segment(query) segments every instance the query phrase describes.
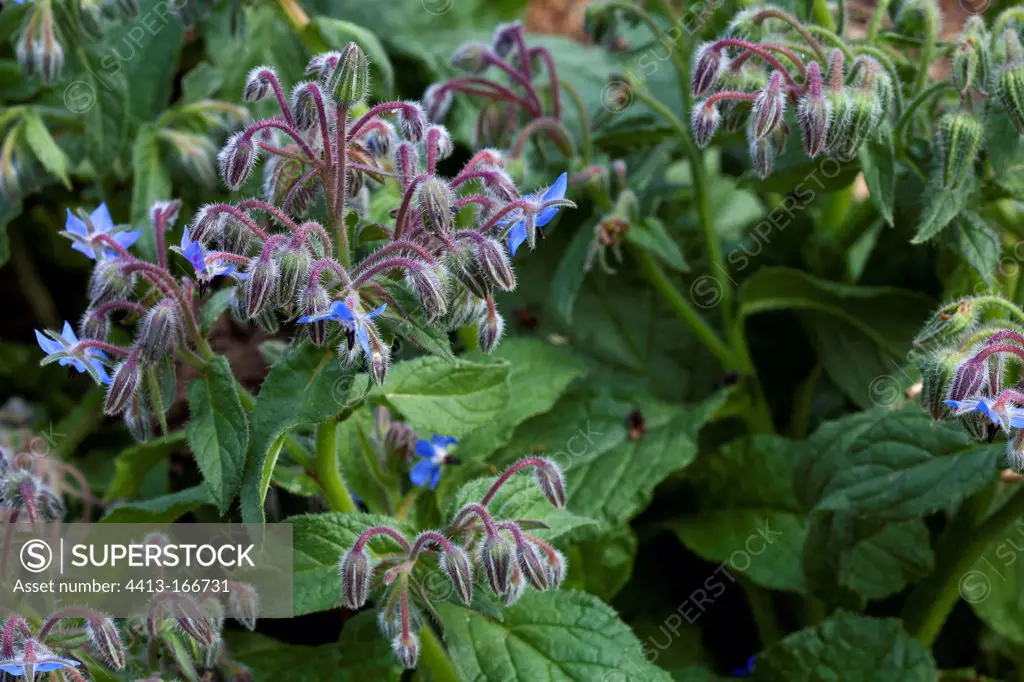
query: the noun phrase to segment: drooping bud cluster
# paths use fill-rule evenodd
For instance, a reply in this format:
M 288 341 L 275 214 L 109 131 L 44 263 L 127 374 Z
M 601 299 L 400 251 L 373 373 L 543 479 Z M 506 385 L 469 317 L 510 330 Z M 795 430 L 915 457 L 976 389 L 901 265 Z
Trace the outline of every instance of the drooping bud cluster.
M 557 589 L 564 579 L 568 563 L 558 550 L 524 531 L 520 519 L 495 520 L 487 509 L 488 504 L 513 474 L 528 468 L 534 468 L 536 482 L 544 497 L 556 507 L 564 506 L 566 499 L 565 483 L 561 472 L 552 461 L 541 458 L 526 458 L 509 467 L 492 484 L 479 502 L 465 505 L 454 516 L 445 532 L 424 531 L 411 540 L 390 526 L 374 526 L 365 531 L 339 560 L 342 603 L 348 609 L 363 608 L 375 588 L 374 574 L 380 572 L 382 592 L 378 620 L 382 634 L 391 640 L 396 657 L 407 668 L 415 667 L 419 653 L 420 606 L 432 610 L 431 600 L 443 600 L 453 593 L 467 606 L 472 603 L 476 576 L 481 575 L 487 587 L 506 605 L 514 603 L 529 586 L 538 590 Z M 436 569 L 426 573 L 416 570 L 420 561 L 434 566 L 433 560 L 427 558 L 431 549 L 436 553 Z M 443 589 L 435 579 L 439 572 L 448 589 Z M 375 557 L 386 552 L 390 558 L 378 561 Z

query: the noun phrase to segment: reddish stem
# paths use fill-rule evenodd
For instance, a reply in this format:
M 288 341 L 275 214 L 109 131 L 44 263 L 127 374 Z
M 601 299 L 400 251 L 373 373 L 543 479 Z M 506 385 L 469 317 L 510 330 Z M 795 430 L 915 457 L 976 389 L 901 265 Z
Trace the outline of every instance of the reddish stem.
M 541 469 L 549 467 L 550 463 L 546 459 L 535 457 L 528 457 L 518 461 L 511 465 L 502 472 L 481 500 L 480 504 L 486 506 L 500 488 L 511 476 L 525 468 L 531 467 Z
M 795 82 L 783 64 L 773 55 L 769 51 L 758 45 L 747 41 L 729 38 L 717 40 L 712 46 L 712 49 L 719 50 L 724 47 L 738 47 L 755 53 L 782 73 L 788 84 L 796 86 Z
M 384 535 L 394 540 L 407 552 L 411 549 L 409 542 L 401 533 L 387 526 L 375 526 L 368 529 L 361 534 L 353 546 L 351 551 L 356 552 L 361 552 L 368 541 L 374 536 Z
M 531 58 L 536 55 L 540 56 L 545 65 L 549 75 L 550 83 L 552 107 L 552 113 L 553 117 L 560 120 L 560 97 L 559 80 L 555 64 L 552 56 L 549 50 L 543 47 L 534 47 L 529 52 Z

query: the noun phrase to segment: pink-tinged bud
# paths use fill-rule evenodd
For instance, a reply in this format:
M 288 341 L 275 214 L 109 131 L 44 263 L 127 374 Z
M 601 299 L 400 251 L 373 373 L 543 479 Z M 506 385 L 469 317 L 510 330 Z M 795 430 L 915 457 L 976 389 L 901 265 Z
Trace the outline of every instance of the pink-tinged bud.
M 487 58 L 491 54 L 489 46 L 483 43 L 474 41 L 459 46 L 454 52 L 450 60 L 450 64 L 455 68 L 473 74 L 479 74 L 486 70 L 489 64 Z
M 342 602 L 345 607 L 354 610 L 361 608 L 367 601 L 369 594 L 370 579 L 372 574 L 372 569 L 369 559 L 364 552 L 350 550 L 342 556 L 340 564 L 340 571 L 342 582 Z
M 996 94 L 1001 104 L 1019 133 L 1024 136 L 1024 64 L 1018 62 L 1004 69 L 997 80 Z
M 486 537 L 480 548 L 480 561 L 484 571 L 486 579 L 491 590 L 500 597 L 508 592 L 511 587 L 512 574 L 515 567 L 515 544 L 501 533 Z
M 425 133 L 425 139 L 433 142 L 438 160 L 448 159 L 455 149 L 449 132 L 444 126 L 436 124 L 430 126 Z
M 253 585 L 246 583 L 232 583 L 228 595 L 229 610 L 234 614 L 235 620 L 249 630 L 254 631 L 259 612 L 259 594 Z
M 1024 473 L 1024 430 L 1018 429 L 1007 444 L 1006 463 L 1009 468 L 1018 473 Z
M 954 376 L 949 388 L 949 399 L 959 401 L 965 400 L 978 395 L 988 378 L 986 367 L 984 362 L 969 361 L 962 364 Z
M 233 135 L 227 142 L 218 155 L 218 163 L 221 175 L 226 185 L 233 190 L 239 189 L 250 176 L 258 157 L 257 149 L 244 130 Z
M 410 142 L 421 142 L 427 122 L 425 113 L 421 105 L 417 102 L 409 101 L 405 101 L 399 109 L 398 118 L 403 137 Z
M 443 121 L 446 117 L 453 101 L 453 96 L 450 88 L 448 88 L 442 83 L 436 83 L 429 86 L 425 92 L 422 99 L 429 121 L 439 122 Z
M 527 540 L 516 544 L 516 556 L 518 567 L 524 578 L 531 586 L 540 591 L 549 589 L 548 571 L 535 546 Z
M 197 211 L 193 219 L 192 224 L 188 226 L 190 236 L 195 241 L 199 241 L 205 244 L 214 239 L 218 239 L 224 229 L 227 214 L 215 211 L 212 204 L 206 204 Z
M 491 353 L 498 344 L 504 333 L 505 323 L 503 316 L 491 307 L 486 316 L 478 323 L 478 344 L 481 351 L 485 353 Z
M 511 606 L 521 598 L 525 591 L 527 583 L 522 573 L 517 566 L 514 566 L 508 589 L 506 592 L 499 596 L 500 600 L 504 606 Z
M 386 457 L 404 462 L 410 460 L 414 453 L 417 440 L 417 434 L 409 425 L 402 422 L 391 422 L 387 427 L 383 441 Z
M 30 516 L 38 516 L 38 502 L 39 492 L 43 486 L 42 482 L 30 471 L 26 469 L 11 471 L 7 476 L 0 478 L 0 501 L 13 511 L 24 512 L 29 512 Z
M 416 145 L 406 142 L 402 142 L 396 146 L 394 154 L 394 162 L 397 173 L 402 177 L 412 178 L 419 174 L 419 152 Z
M 91 618 L 86 621 L 85 631 L 92 648 L 97 652 L 105 663 L 114 670 L 123 670 L 126 664 L 125 651 L 121 637 L 113 618 Z
M 162 222 L 164 230 L 169 230 L 176 224 L 180 211 L 181 201 L 177 199 L 167 201 L 157 201 L 150 206 L 149 213 L 150 222 L 155 226 Z
M 816 62 L 812 62 L 808 67 L 808 75 L 809 87 L 808 91 L 799 101 L 797 107 L 797 117 L 803 137 L 804 150 L 807 155 L 814 158 L 824 150 L 826 137 L 832 114 L 830 102 L 825 98 L 822 87 L 820 68 Z
M 178 617 L 176 622 L 181 631 L 198 644 L 202 646 L 210 646 L 220 637 L 215 627 L 213 619 L 205 617 Z M 193 607 L 198 611 L 198 606 Z
M 95 308 L 88 308 L 83 315 L 78 326 L 78 333 L 81 338 L 97 340 L 106 340 L 110 330 L 110 316 L 107 314 L 97 313 Z
M 403 667 L 407 669 L 411 669 L 415 668 L 418 660 L 419 652 L 419 638 L 415 633 L 409 632 L 404 633 L 400 633 L 392 640 L 392 648 L 397 658 Z
M 274 94 L 274 83 L 278 81 L 276 73 L 272 67 L 266 66 L 257 66 L 250 71 L 248 75 L 243 93 L 243 99 L 247 102 L 258 102 Z
M 563 583 L 567 573 L 567 561 L 562 553 L 555 549 L 551 549 L 547 557 L 548 582 L 550 589 L 558 589 Z
M 548 501 L 556 508 L 564 508 L 567 502 L 564 478 L 560 468 L 552 460 L 545 460 L 546 465 L 533 468 L 538 486 Z
M 300 295 L 299 306 L 299 313 L 303 316 L 313 315 L 327 309 L 331 302 L 331 298 L 325 288 L 315 281 L 306 286 Z M 315 321 L 301 326 L 305 329 L 314 345 L 322 347 L 326 340 L 328 332 L 328 321 Z
M 721 116 L 716 102 L 708 103 L 697 103 L 694 107 L 692 115 L 692 128 L 694 141 L 698 147 L 703 148 L 709 144 L 715 133 L 721 121 Z
M 782 120 L 785 110 L 785 93 L 782 76 L 778 71 L 772 73 L 771 77 L 767 86 L 759 92 L 753 104 L 752 113 L 752 131 L 756 140 L 764 140 L 776 129 Z
M 707 42 L 699 48 L 692 71 L 691 90 L 694 97 L 702 97 L 714 87 L 717 82 L 723 66 L 722 52 Z
M 309 76 L 314 76 L 320 79 L 326 79 L 337 66 L 340 62 L 340 53 L 334 51 L 314 55 L 307 64 L 304 75 Z
M 489 282 L 484 276 L 474 247 L 459 246 L 449 250 L 444 255 L 442 261 L 447 271 L 477 297 L 484 298 L 489 294 Z
M 275 258 L 262 255 L 253 259 L 250 266 L 244 288 L 245 296 L 245 314 L 250 319 L 256 318 L 273 298 L 276 290 L 279 277 L 279 269 Z
M 752 167 L 761 179 L 765 179 L 771 174 L 776 156 L 776 146 L 773 139 L 760 139 L 752 136 L 749 142 L 751 161 Z
M 430 177 L 419 185 L 415 195 L 416 205 L 420 213 L 424 230 L 430 234 L 447 233 L 454 228 L 453 194 L 448 185 L 438 177 Z
M 308 281 L 313 258 L 305 246 L 296 246 L 289 248 L 280 254 L 278 266 L 279 272 L 279 278 L 276 290 L 275 302 L 279 307 L 289 310 L 298 303 L 298 298 L 303 291 Z
M 506 292 L 514 290 L 516 286 L 516 280 L 514 271 L 506 249 L 498 242 L 489 238 L 477 245 L 478 260 L 483 274 L 492 285 Z
M 448 577 L 463 603 L 468 606 L 472 603 L 473 575 L 472 563 L 466 551 L 460 547 L 456 546 L 454 548 L 443 553 L 440 558 L 439 562 L 442 569 Z
M 523 28 L 522 22 L 518 21 L 500 24 L 496 28 L 492 38 L 491 45 L 493 51 L 498 57 L 505 58 L 515 48 L 518 42 L 518 36 L 522 36 Z
M 373 381 L 377 385 L 382 385 L 385 381 L 391 358 L 390 347 L 386 344 L 371 330 L 369 343 L 370 349 L 370 353 L 367 362 L 369 373 Z
M 375 158 L 382 159 L 387 157 L 391 154 L 394 142 L 396 138 L 396 133 L 392 125 L 388 123 L 382 122 L 384 128 L 375 127 L 365 138 L 365 145 L 368 150 Z
M 429 321 L 433 322 L 447 312 L 447 299 L 442 281 L 433 268 L 425 267 L 423 268 L 411 269 L 407 271 L 406 278 L 407 282 L 417 296 Z
M 88 286 L 88 294 L 91 305 L 98 305 L 118 299 L 127 299 L 131 297 L 137 278 L 135 273 L 125 274 L 122 268 L 126 261 L 118 259 L 104 259 L 97 262 L 93 269 Z
M 300 130 L 306 132 L 320 125 L 319 111 L 314 94 L 314 90 L 319 90 L 319 86 L 313 82 L 303 82 L 296 85 L 292 90 L 291 105 L 296 127 Z M 325 98 L 321 97 L 321 103 Z
M 140 362 L 144 365 L 149 365 L 157 360 L 172 354 L 178 345 L 182 331 L 182 321 L 176 302 L 169 298 L 165 298 L 149 310 L 139 326 L 135 344 Z
M 128 358 L 120 363 L 115 370 L 108 390 L 104 406 L 104 413 L 109 416 L 116 416 L 126 409 L 130 401 L 137 393 L 141 380 L 141 369 L 137 363 L 137 352 L 132 352 Z

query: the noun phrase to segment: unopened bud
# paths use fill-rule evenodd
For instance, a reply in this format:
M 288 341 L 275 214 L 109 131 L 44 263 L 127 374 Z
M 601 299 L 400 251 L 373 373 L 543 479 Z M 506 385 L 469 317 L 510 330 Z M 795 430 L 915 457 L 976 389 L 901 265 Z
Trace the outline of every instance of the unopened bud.
M 526 541 L 516 544 L 516 556 L 518 567 L 526 581 L 537 590 L 542 591 L 549 589 L 548 571 L 533 543 Z
M 256 148 L 245 130 L 232 135 L 218 155 L 218 163 L 221 175 L 225 183 L 230 189 L 237 190 L 244 184 L 249 177 L 256 163 L 258 155 Z
M 426 116 L 421 105 L 417 102 L 409 101 L 405 101 L 399 109 L 398 118 L 403 138 L 411 142 L 418 142 L 422 140 L 426 124 Z
M 279 307 L 289 308 L 298 302 L 298 298 L 308 281 L 312 259 L 307 249 L 301 245 L 289 249 L 281 254 L 279 261 L 279 281 L 276 290 L 276 302 Z
M 434 321 L 445 314 L 447 310 L 447 302 L 443 283 L 434 268 L 425 267 L 407 270 L 406 281 L 416 294 L 427 316 L 428 321 Z
M 846 133 L 842 145 L 836 150 L 842 159 L 852 159 L 869 135 L 876 130 L 881 118 L 882 110 L 880 99 L 874 90 L 856 89 L 850 97 Z
M 1024 63 L 1019 62 L 1004 69 L 998 78 L 996 92 L 998 98 L 1018 132 L 1024 136 Z
M 319 111 L 314 94 L 314 90 L 319 90 L 319 86 L 313 82 L 304 82 L 296 85 L 292 90 L 291 105 L 296 127 L 303 131 L 309 131 L 320 124 Z
M 471 247 L 460 246 L 449 250 L 443 255 L 443 262 L 447 270 L 451 274 L 471 292 L 479 298 L 485 298 L 489 293 L 489 282 L 484 276 L 479 262 L 476 257 L 475 250 Z
M 250 319 L 256 318 L 264 309 L 267 304 L 273 297 L 279 277 L 279 270 L 275 258 L 268 255 L 262 255 L 253 259 L 248 272 L 248 277 L 245 282 L 244 290 L 245 294 L 245 314 Z
M 988 48 L 988 39 L 982 16 L 971 16 L 966 21 L 953 53 L 951 74 L 954 84 L 962 93 L 970 88 L 984 92 L 988 87 L 991 71 L 991 58 Z
M 752 130 L 754 137 L 758 140 L 764 140 L 776 129 L 782 120 L 785 110 L 785 93 L 782 76 L 778 71 L 772 73 L 771 77 L 767 86 L 759 92 L 753 104 L 752 111 Z
M 563 555 L 557 550 L 551 549 L 547 557 L 548 582 L 550 589 L 556 589 L 560 587 L 564 581 L 567 571 L 567 561 Z
M 104 406 L 104 414 L 114 416 L 119 414 L 126 409 L 130 401 L 136 395 L 141 381 L 141 370 L 137 361 L 137 353 L 133 351 L 128 358 L 120 363 L 115 370 L 108 390 Z
M 545 460 L 546 464 L 535 468 L 536 483 L 548 501 L 556 508 L 564 508 L 566 504 L 566 494 L 564 478 L 559 466 L 550 460 Z
M 713 48 L 711 44 L 707 43 L 699 47 L 692 71 L 691 90 L 694 97 L 701 97 L 712 89 L 717 82 L 722 69 L 723 62 L 721 50 Z
M 825 137 L 825 149 L 831 153 L 841 150 L 847 137 L 851 119 L 851 107 L 850 96 L 846 89 L 835 91 L 828 91 L 825 96 L 827 100 L 831 114 Z
M 411 458 L 415 450 L 417 439 L 416 432 L 406 423 L 394 421 L 388 424 L 383 441 L 386 457 L 404 462 Z
M 454 545 L 453 549 L 447 551 L 442 554 L 439 561 L 442 569 L 448 577 L 463 603 L 468 606 L 472 603 L 473 576 L 472 563 L 467 553 L 460 547 Z
M 1024 473 L 1024 429 L 1018 429 L 1014 434 L 1012 438 L 1008 440 L 1007 446 L 1006 461 L 1007 466 L 1017 473 Z
M 390 363 L 390 348 L 376 334 L 371 332 L 369 343 L 370 351 L 367 363 L 370 376 L 376 385 L 383 385 Z
M 388 157 L 391 153 L 396 133 L 390 124 L 384 124 L 382 128 L 375 128 L 365 137 L 365 145 L 368 151 L 376 158 L 380 159 Z
M 343 555 L 340 564 L 340 571 L 342 582 L 342 602 L 345 607 L 354 610 L 361 608 L 366 602 L 368 598 L 372 569 L 368 558 L 364 552 L 350 550 Z
M 984 131 L 981 121 L 967 110 L 946 113 L 939 122 L 938 141 L 943 161 L 942 174 L 943 189 L 949 190 L 960 186 L 973 167 L 980 147 Z
M 228 602 L 230 610 L 234 615 L 235 620 L 252 632 L 255 628 L 259 610 L 259 594 L 253 585 L 246 583 L 236 583 L 232 582 L 228 594 Z
M 771 174 L 774 164 L 776 156 L 776 145 L 772 139 L 761 139 L 751 136 L 749 143 L 750 154 L 752 167 L 756 173 L 761 179 L 765 179 Z
M 178 626 L 186 635 L 198 644 L 202 646 L 208 646 L 216 642 L 219 636 L 214 624 L 213 618 L 201 617 L 180 617 L 175 619 Z M 198 605 L 196 609 L 198 612 Z
M 327 309 L 331 302 L 331 298 L 326 289 L 317 282 L 312 282 L 302 290 L 299 301 L 299 313 L 303 316 L 313 315 Z M 319 347 L 324 345 L 328 331 L 328 323 L 324 320 L 307 323 L 301 326 L 305 329 L 314 345 Z
M 90 618 L 86 621 L 85 632 L 93 650 L 97 652 L 105 663 L 115 670 L 123 670 L 126 664 L 125 649 L 119 632 L 113 618 Z
M 38 515 L 38 502 L 39 492 L 43 485 L 41 481 L 30 471 L 26 469 L 21 469 L 10 472 L 0 480 L 0 501 L 12 511 L 24 512 L 28 510 L 29 516 Z
M 65 59 L 63 49 L 59 41 L 51 34 L 37 44 L 38 51 L 37 55 L 37 69 L 43 83 L 49 85 L 56 81 L 59 77 L 63 68 Z
M 797 117 L 802 133 L 805 154 L 813 158 L 824 150 L 826 137 L 832 114 L 830 103 L 824 96 L 819 65 L 813 61 L 808 67 L 808 77 L 809 87 L 808 91 L 799 101 L 797 108 Z
M 152 415 L 143 395 L 137 394 L 123 414 L 123 419 L 126 427 L 129 433 L 136 442 L 144 442 L 149 440 L 152 435 Z
M 969 361 L 962 364 L 957 371 L 949 387 L 949 399 L 957 401 L 965 400 L 978 395 L 988 380 L 988 373 L 984 362 Z
M 492 591 L 500 597 L 508 592 L 511 586 L 512 574 L 515 567 L 515 544 L 501 533 L 486 537 L 480 548 L 480 558 L 488 584 Z
M 79 336 L 82 338 L 98 340 L 106 340 L 110 330 L 110 319 L 108 314 L 102 313 L 97 313 L 95 308 L 90 307 L 84 313 L 79 323 L 78 330 Z
M 499 24 L 496 28 L 492 38 L 491 45 L 495 54 L 504 59 L 516 46 L 523 33 L 523 26 L 521 21 L 515 21 L 514 22 Z
M 144 365 L 149 365 L 161 358 L 171 355 L 177 347 L 182 328 L 181 317 L 176 303 L 170 299 L 164 299 L 148 311 L 139 327 L 135 345 L 137 349 L 140 362 Z
M 481 267 L 483 275 L 496 287 L 507 292 L 516 289 L 516 280 L 514 271 L 506 249 L 497 241 L 488 238 L 477 245 L 477 251 L 478 261 Z
M 88 286 L 88 294 L 91 305 L 99 305 L 117 299 L 130 298 L 137 278 L 135 273 L 125 274 L 121 267 L 126 263 L 118 259 L 104 259 L 98 261 L 93 269 Z
M 953 376 L 960 364 L 962 359 L 961 355 L 955 351 L 941 350 L 935 353 L 924 356 L 917 361 L 922 377 L 922 389 L 920 397 L 920 401 L 923 408 L 934 420 L 941 420 L 950 417 L 950 409 L 944 402 Z
M 353 107 L 364 101 L 369 93 L 369 64 L 365 53 L 355 42 L 349 42 L 342 51 L 338 67 L 333 71 L 328 82 L 327 87 L 339 103 L 348 107 Z
M 478 323 L 478 345 L 481 351 L 485 353 L 491 353 L 498 344 L 504 333 L 505 323 L 503 316 L 492 306 L 490 306 L 487 315 Z
M 521 598 L 525 591 L 527 583 L 517 565 L 513 567 L 512 575 L 509 582 L 509 587 L 507 591 L 500 596 L 500 600 L 504 606 L 511 606 Z
M 474 41 L 459 46 L 452 55 L 449 63 L 455 68 L 473 74 L 478 74 L 486 70 L 489 64 L 487 58 L 490 53 L 490 48 L 486 44 Z
M 429 127 L 425 134 L 425 139 L 433 143 L 436 153 L 436 157 L 439 161 L 447 158 L 453 153 L 454 148 L 450 133 L 444 126 L 435 124 Z
M 163 227 L 165 231 L 171 228 L 176 224 L 180 211 L 181 201 L 177 199 L 167 201 L 156 201 L 150 206 L 149 213 L 150 222 L 155 226 L 162 223 Z
M 400 633 L 392 640 L 392 647 L 395 654 L 402 666 L 407 669 L 415 668 L 418 660 L 419 652 L 419 638 L 415 633 L 409 632 L 404 633 Z
M 278 80 L 275 72 L 272 67 L 266 66 L 257 66 L 250 71 L 248 75 L 243 93 L 243 99 L 247 102 L 258 102 L 274 94 L 274 83 Z
M 453 194 L 448 185 L 440 179 L 435 177 L 430 177 L 419 185 L 415 196 L 417 206 L 420 212 L 424 230 L 430 234 L 446 233 L 451 231 L 454 225 Z
M 708 103 L 697 103 L 694 107 L 692 115 L 692 125 L 694 141 L 698 147 L 703 148 L 709 144 L 715 133 L 721 121 L 721 116 L 716 102 L 710 102 Z
M 926 347 L 936 344 L 942 344 L 954 341 L 974 328 L 977 322 L 980 309 L 971 299 L 964 299 L 946 305 L 939 309 L 924 325 L 914 340 L 914 345 Z

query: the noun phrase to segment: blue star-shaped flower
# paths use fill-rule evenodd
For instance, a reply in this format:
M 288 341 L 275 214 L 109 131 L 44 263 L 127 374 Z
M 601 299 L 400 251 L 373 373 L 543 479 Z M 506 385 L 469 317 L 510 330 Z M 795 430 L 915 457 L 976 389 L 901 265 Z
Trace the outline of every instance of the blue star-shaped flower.
M 207 286 L 216 276 L 229 275 L 239 280 L 245 279 L 248 274 L 236 271 L 234 263 L 223 261 L 209 256 L 201 242 L 192 240 L 187 226 L 183 232 L 179 250 L 192 266 L 195 272 L 196 278 L 202 287 Z
M 567 173 L 563 172 L 547 190 L 533 193 L 522 197 L 527 201 L 537 204 L 557 199 L 564 199 L 567 187 Z M 510 229 L 508 234 L 510 254 L 514 255 L 522 243 L 528 239 L 526 222 L 523 217 L 506 219 L 508 223 L 517 220 Z M 534 223 L 537 228 L 543 227 L 551 221 L 558 212 L 559 207 L 547 207 L 534 217 Z
M 29 661 L 22 656 L 0 661 L 0 670 L 8 674 L 16 676 L 26 676 L 26 669 L 34 669 L 34 673 L 46 673 L 72 667 L 78 667 L 80 663 L 74 660 L 62 658 L 47 653 L 39 656 L 35 661 Z
M 386 304 L 382 304 L 374 310 L 364 315 L 354 313 L 352 308 L 343 300 L 334 300 L 327 310 L 298 318 L 297 323 L 310 323 L 328 320 L 337 321 L 343 328 L 346 334 L 348 349 L 351 354 L 357 341 L 368 358 L 371 354 L 369 343 L 369 333 L 367 327 L 369 320 L 382 314 L 386 308 Z M 354 299 L 349 301 L 354 304 Z
M 99 383 L 110 384 L 110 378 L 102 362 L 107 359 L 106 353 L 96 348 L 88 348 L 82 349 L 76 348 L 80 342 L 70 324 L 65 320 L 63 329 L 60 335 L 50 331 L 42 332 L 35 330 L 37 341 L 40 347 L 48 356 L 43 362 L 56 361 L 62 366 L 68 366 L 72 367 L 81 373 L 90 373 Z
M 133 245 L 142 234 L 142 230 L 131 230 L 115 232 L 115 227 L 106 204 L 103 203 L 91 213 L 87 222 L 82 220 L 68 209 L 64 235 L 72 239 L 72 248 L 82 253 L 93 260 L 106 255 L 116 255 L 112 248 L 97 244 L 97 238 L 100 234 L 109 236 L 121 246 L 126 249 Z
M 993 423 L 1001 427 L 1007 433 L 1013 428 L 1024 428 L 1024 409 L 1014 406 L 1002 401 L 993 402 L 984 398 L 959 401 L 946 399 L 945 404 L 954 409 L 954 415 L 959 416 L 976 411 L 982 413 Z
M 429 440 L 421 439 L 417 441 L 415 450 L 417 455 L 422 458 L 412 468 L 409 475 L 412 483 L 420 488 L 428 485 L 431 490 L 435 489 L 440 480 L 442 467 L 449 459 L 449 447 L 458 443 L 455 438 L 440 436 L 435 434 Z
M 747 661 L 745 666 L 734 670 L 731 674 L 732 677 L 748 677 L 753 673 L 756 661 L 756 655 L 752 655 Z

